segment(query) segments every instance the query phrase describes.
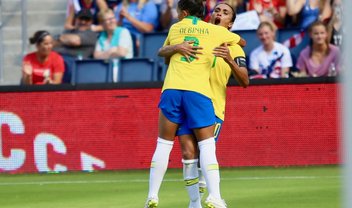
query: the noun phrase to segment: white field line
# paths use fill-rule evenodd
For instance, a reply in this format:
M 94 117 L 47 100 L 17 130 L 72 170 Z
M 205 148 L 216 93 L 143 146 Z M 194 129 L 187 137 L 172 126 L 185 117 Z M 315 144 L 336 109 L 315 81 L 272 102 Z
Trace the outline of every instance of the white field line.
M 80 180 L 74 181 L 76 180 L 70 181 L 38 181 L 16 182 L 0 182 L 0 186 L 5 186 L 28 185 L 42 185 L 65 184 L 94 184 L 117 183 L 146 183 L 149 181 L 146 179 L 134 179 L 130 180 Z M 341 176 L 275 176 L 271 177 L 235 177 L 231 178 L 225 177 L 226 178 L 221 178 L 221 181 L 233 181 L 240 180 L 244 181 L 244 180 L 248 181 L 255 180 L 304 180 L 327 179 L 334 179 L 341 178 Z M 179 182 L 184 181 L 181 179 L 165 179 L 164 182 Z

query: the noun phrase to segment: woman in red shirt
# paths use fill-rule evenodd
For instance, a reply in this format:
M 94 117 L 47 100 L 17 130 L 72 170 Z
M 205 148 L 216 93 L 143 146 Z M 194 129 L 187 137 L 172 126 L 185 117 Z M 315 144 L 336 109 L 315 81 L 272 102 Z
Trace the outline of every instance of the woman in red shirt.
M 26 55 L 23 60 L 22 71 L 23 75 L 22 80 L 23 84 L 31 85 L 34 84 L 61 84 L 64 72 L 64 62 L 62 57 L 56 52 L 52 51 L 53 45 L 53 39 L 49 32 L 45 31 L 37 31 L 32 38 L 29 39 L 31 44 L 35 44 L 37 50 L 33 52 Z

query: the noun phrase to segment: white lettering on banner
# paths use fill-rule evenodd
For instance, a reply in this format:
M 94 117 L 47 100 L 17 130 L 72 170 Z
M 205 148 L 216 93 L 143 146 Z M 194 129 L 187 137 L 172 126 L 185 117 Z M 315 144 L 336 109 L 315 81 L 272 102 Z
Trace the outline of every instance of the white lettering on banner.
M 34 141 L 34 153 L 35 163 L 38 170 L 40 172 L 56 171 L 58 172 L 67 171 L 67 167 L 63 165 L 59 164 L 55 164 L 53 171 L 49 168 L 48 163 L 48 158 L 47 145 L 50 145 L 49 144 L 53 146 L 55 152 L 62 154 L 66 154 L 66 147 L 63 141 L 55 135 L 47 133 L 41 133 L 36 136 L 36 137 Z
M 84 152 L 81 152 L 81 167 L 83 171 L 93 171 L 94 169 L 94 165 L 99 167 L 100 168 L 105 168 L 105 162 L 101 160 L 100 159 L 88 154 Z
M 25 161 L 26 155 L 25 151 L 22 149 L 11 149 L 10 154 L 11 155 L 7 158 L 3 156 L 2 147 L 2 130 L 1 132 L 2 125 L 7 124 L 10 128 L 10 132 L 14 134 L 24 134 L 25 129 L 22 121 L 20 117 L 19 118 L 16 114 L 9 112 L 0 112 L 0 170 L 11 171 L 15 170 L 19 168 L 23 165 Z
M 20 168 L 24 165 L 26 158 L 26 152 L 24 149 L 14 148 L 10 149 L 10 154 L 7 158 L 3 154 L 3 143 L 4 143 L 1 130 L 3 125 L 8 125 L 11 133 L 14 134 L 25 134 L 25 127 L 23 122 L 19 116 L 11 112 L 0 112 L 0 172 L 5 171 L 14 171 Z M 68 170 L 67 166 L 60 164 L 55 164 L 53 169 L 50 168 L 48 164 L 48 145 L 52 145 L 54 152 L 59 154 L 66 155 L 67 149 L 64 141 L 55 135 L 50 133 L 40 133 L 35 136 L 33 147 L 34 151 L 34 158 L 35 164 L 34 164 L 39 172 L 63 172 Z M 101 168 L 101 169 L 105 168 L 105 163 L 104 161 L 85 152 L 81 152 L 80 156 L 81 162 L 81 167 L 83 171 L 93 171 L 95 166 Z

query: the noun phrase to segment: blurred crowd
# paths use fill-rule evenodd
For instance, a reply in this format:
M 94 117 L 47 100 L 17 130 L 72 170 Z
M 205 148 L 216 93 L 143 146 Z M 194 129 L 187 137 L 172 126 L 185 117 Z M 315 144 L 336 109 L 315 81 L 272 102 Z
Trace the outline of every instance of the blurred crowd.
M 177 9 L 177 0 L 68 0 L 66 19 L 63 23 L 64 31 L 60 34 L 51 34 L 45 30 L 37 31 L 30 39 L 30 43 L 36 46 L 36 50 L 24 56 L 22 69 L 23 75 L 22 84 L 52 84 L 69 83 L 75 60 L 90 59 L 112 59 L 114 64 L 114 81 L 117 81 L 118 60 L 122 58 L 138 57 L 141 38 L 143 33 L 163 32 L 168 31 L 169 27 L 178 20 Z M 249 74 L 252 79 L 257 78 L 319 77 L 324 76 L 336 76 L 341 72 L 340 59 L 340 47 L 342 43 L 343 32 L 342 23 L 342 0 L 223 0 L 233 6 L 237 12 L 237 16 L 255 11 L 259 20 L 258 26 L 256 30 L 257 37 L 261 44 L 247 55 L 249 66 Z M 287 43 L 279 43 L 276 39 L 277 30 L 283 30 L 295 27 L 300 32 L 287 39 Z M 294 60 L 290 52 L 290 48 L 299 43 L 305 37 L 309 37 L 309 43 Z M 203 20 L 208 21 L 210 15 L 216 4 L 222 0 L 205 0 L 206 10 Z

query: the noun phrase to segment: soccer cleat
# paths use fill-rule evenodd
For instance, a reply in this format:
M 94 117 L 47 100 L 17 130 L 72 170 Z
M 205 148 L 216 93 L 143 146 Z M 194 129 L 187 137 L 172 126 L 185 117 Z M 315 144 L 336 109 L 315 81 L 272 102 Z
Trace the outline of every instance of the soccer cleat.
M 158 205 L 158 199 L 154 198 L 148 198 L 144 208 L 156 208 Z
M 217 199 L 211 196 L 208 196 L 206 200 L 205 201 L 205 208 L 227 208 L 227 206 L 224 200 L 220 199 Z

